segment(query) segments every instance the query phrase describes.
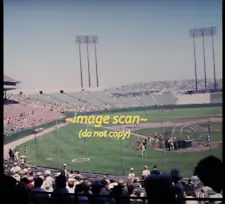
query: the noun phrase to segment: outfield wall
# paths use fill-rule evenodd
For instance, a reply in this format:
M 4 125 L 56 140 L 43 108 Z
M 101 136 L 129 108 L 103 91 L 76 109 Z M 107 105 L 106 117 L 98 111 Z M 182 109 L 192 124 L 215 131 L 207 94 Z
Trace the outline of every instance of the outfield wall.
M 102 114 L 106 114 L 123 112 L 140 111 L 156 110 L 160 110 L 162 109 L 166 110 L 174 108 L 172 109 L 194 108 L 205 108 L 210 107 L 208 108 L 215 107 L 222 107 L 222 103 L 216 103 L 214 104 L 192 104 L 174 105 L 166 105 L 160 106 L 154 105 L 156 106 L 142 107 L 134 107 L 118 109 L 109 110 L 101 111 L 84 112 L 76 113 L 79 115 L 85 115 Z M 74 116 L 74 112 L 65 112 L 64 114 L 67 116 L 72 117 Z
M 201 94 L 193 94 L 181 95 L 177 96 L 177 105 L 190 104 L 206 104 L 210 103 L 211 100 L 210 99 L 211 94 L 209 93 L 205 93 Z
M 219 93 L 211 93 L 210 96 L 210 103 L 222 103 L 223 99 L 222 92 L 217 92 Z
M 110 110 L 100 111 L 88 112 L 84 112 L 78 113 L 79 115 L 104 114 L 109 114 L 123 112 L 139 111 L 158 110 L 164 109 L 164 110 L 173 108 L 174 109 L 191 108 L 195 108 L 218 107 L 222 107 L 222 103 L 216 103 L 214 104 L 193 104 L 173 105 L 156 106 L 142 107 L 134 107 L 119 109 Z M 9 143 L 25 137 L 33 134 L 34 129 L 32 128 L 33 129 L 28 129 L 21 132 L 15 134 L 11 136 L 8 136 L 4 137 L 4 144 L 8 144 Z M 65 119 L 66 118 L 55 121 L 53 121 L 49 123 L 35 127 L 35 129 L 41 128 L 46 129 L 55 126 L 56 124 L 60 124 L 66 121 L 65 120 Z M 74 112 L 65 112 L 64 114 L 67 116 L 72 117 L 74 116 Z

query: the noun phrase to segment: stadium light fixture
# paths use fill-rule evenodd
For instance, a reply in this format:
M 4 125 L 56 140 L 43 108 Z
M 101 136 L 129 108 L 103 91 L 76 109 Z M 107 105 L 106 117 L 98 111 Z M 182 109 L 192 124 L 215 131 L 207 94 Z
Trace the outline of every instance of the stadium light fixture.
M 98 42 L 98 37 L 96 36 L 92 36 L 82 35 L 80 36 L 76 36 L 76 42 L 79 46 L 80 65 L 80 70 L 81 84 L 81 88 L 83 88 L 83 76 L 81 54 L 81 44 L 85 44 L 86 46 L 87 57 L 88 73 L 88 82 L 90 88 L 91 86 L 91 79 L 90 68 L 89 51 L 89 44 L 94 44 L 95 56 L 96 75 L 96 78 L 97 88 L 99 85 L 98 68 L 97 57 L 97 46 L 96 46 Z
M 216 76 L 215 61 L 214 45 L 214 37 L 216 34 L 216 27 L 210 27 L 209 30 L 210 28 L 210 32 L 212 39 L 212 48 L 213 62 L 214 76 L 214 89 L 216 90 L 217 89 Z
M 205 51 L 205 40 L 204 42 L 205 37 L 212 37 L 212 50 L 213 60 L 214 78 L 214 87 L 216 91 L 216 76 L 215 63 L 214 46 L 214 37 L 216 34 L 216 27 L 211 26 L 213 27 L 198 28 L 194 29 L 190 29 L 189 31 L 189 35 L 192 39 L 193 38 L 194 55 L 195 67 L 195 79 L 197 79 L 197 74 L 196 61 L 195 44 L 195 38 L 200 37 L 202 37 L 203 55 L 204 69 L 204 73 L 205 89 L 207 89 L 207 83 L 206 68 Z
M 194 63 L 195 77 L 195 88 L 197 92 L 198 89 L 197 74 L 197 69 L 196 58 L 196 54 L 195 41 L 196 33 L 196 29 L 189 29 L 189 35 L 192 39 L 193 37 L 193 43 L 194 57 Z

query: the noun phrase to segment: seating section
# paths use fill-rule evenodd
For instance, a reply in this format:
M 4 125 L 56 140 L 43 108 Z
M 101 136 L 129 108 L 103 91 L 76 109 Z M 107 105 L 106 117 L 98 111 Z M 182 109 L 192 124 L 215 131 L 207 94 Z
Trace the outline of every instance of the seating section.
M 176 100 L 177 100 L 175 96 L 172 94 L 168 92 L 169 93 L 164 93 L 159 95 L 155 95 L 155 98 L 159 106 L 160 105 L 169 105 L 176 104 Z
M 222 103 L 223 99 L 222 92 L 217 92 L 219 93 L 211 93 L 210 96 L 210 103 Z

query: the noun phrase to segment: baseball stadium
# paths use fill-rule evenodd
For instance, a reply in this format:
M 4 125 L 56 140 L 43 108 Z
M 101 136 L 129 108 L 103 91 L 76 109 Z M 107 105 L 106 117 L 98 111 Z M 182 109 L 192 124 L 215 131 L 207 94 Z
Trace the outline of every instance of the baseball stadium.
M 146 87 L 142 87 L 142 92 L 131 85 L 96 91 L 84 91 L 68 93 L 61 89 L 58 93 L 48 94 L 42 91 L 34 95 L 26 95 L 22 93 L 15 95 L 7 95 L 8 86 L 15 88 L 18 82 L 10 77 L 5 76 L 4 82 L 5 86 L 4 124 L 5 144 L 4 149 L 5 159 L 7 159 L 9 149 L 16 149 L 20 154 L 26 156 L 26 161 L 29 165 L 58 170 L 66 163 L 68 169 L 79 171 L 85 173 L 126 176 L 132 166 L 138 174 L 146 164 L 150 167 L 157 165 L 160 172 L 168 172 L 175 166 L 182 172 L 183 177 L 190 177 L 197 162 L 208 155 L 213 155 L 222 159 L 222 92 L 205 92 L 176 94 L 169 90 L 165 91 L 163 86 L 158 92 L 146 92 Z M 143 139 L 147 142 L 144 156 L 138 145 Z M 21 125 L 25 119 L 27 125 Z M 78 118 L 75 123 L 74 116 Z

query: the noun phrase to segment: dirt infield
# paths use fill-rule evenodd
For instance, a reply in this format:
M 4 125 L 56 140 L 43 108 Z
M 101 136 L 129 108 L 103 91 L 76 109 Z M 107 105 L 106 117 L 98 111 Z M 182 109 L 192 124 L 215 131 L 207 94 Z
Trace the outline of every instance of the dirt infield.
M 122 125 L 106 127 L 105 128 L 116 131 L 120 131 L 122 130 L 126 131 L 129 130 L 133 131 L 142 129 L 147 128 L 158 128 L 162 126 L 162 123 L 160 122 L 156 122 L 152 123 L 145 123 L 129 125 Z M 173 121 L 173 120 L 168 121 L 164 121 L 163 124 L 164 127 L 169 127 L 176 126 L 189 125 L 201 123 L 207 123 L 208 121 L 208 119 L 197 119 L 199 120 L 194 119 L 191 120 L 185 120 L 187 121 L 182 120 L 178 121 L 180 120 Z M 189 152 L 208 151 L 209 149 L 209 147 L 202 144 L 198 144 L 197 142 L 192 142 L 192 148 L 189 148 L 176 150 L 176 152 Z M 211 148 L 217 148 L 222 142 L 223 141 L 219 141 L 217 142 L 212 142 L 211 144 Z M 222 117 L 220 118 L 216 117 L 214 118 L 210 118 L 211 122 L 222 122 Z M 142 135 L 135 133 L 132 132 L 132 135 L 139 137 L 143 137 L 144 138 L 148 136 L 149 135 Z M 157 150 L 162 151 L 162 149 L 154 148 Z

